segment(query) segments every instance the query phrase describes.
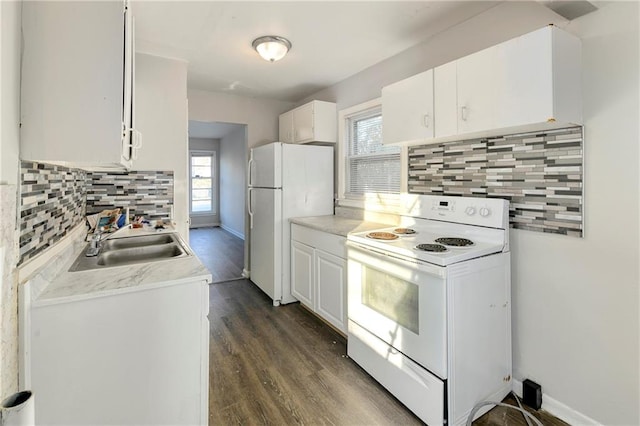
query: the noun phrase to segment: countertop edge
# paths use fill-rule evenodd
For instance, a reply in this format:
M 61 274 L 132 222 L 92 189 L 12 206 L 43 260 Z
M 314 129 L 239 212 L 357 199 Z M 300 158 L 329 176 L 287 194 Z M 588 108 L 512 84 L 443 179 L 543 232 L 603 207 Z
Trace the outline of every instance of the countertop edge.
M 347 218 L 342 216 L 330 215 L 324 216 L 297 217 L 289 218 L 290 223 L 306 227 L 312 229 L 331 234 L 346 237 L 349 233 L 354 232 L 370 231 L 376 229 L 387 228 L 395 225 L 376 222 L 372 222 L 361 219 Z
M 123 287 L 82 294 L 57 297 L 32 301 L 31 306 L 35 308 L 89 300 L 105 297 L 113 296 L 151 290 L 158 288 L 169 287 L 175 285 L 204 282 L 206 285 L 212 282 L 212 274 L 204 274 L 195 276 L 188 277 L 165 281 L 154 282 L 130 287 Z

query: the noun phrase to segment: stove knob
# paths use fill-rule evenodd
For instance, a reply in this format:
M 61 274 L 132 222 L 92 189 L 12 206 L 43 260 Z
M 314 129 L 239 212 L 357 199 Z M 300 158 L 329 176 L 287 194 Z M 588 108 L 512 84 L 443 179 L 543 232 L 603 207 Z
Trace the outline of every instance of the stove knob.
M 465 210 L 466 214 L 470 216 L 473 216 L 476 212 L 476 208 L 472 206 L 468 206 Z
M 482 207 L 479 212 L 482 217 L 486 217 L 490 215 L 491 212 L 489 208 L 485 207 Z

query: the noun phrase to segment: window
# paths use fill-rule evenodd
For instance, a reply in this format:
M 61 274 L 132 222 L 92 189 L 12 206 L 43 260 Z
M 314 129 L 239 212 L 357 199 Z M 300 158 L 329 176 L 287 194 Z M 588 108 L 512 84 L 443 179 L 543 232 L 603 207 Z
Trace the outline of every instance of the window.
M 357 111 L 358 107 L 350 109 L 350 113 L 344 115 L 344 128 L 343 140 L 345 151 L 346 184 L 344 189 L 346 197 L 358 197 L 371 193 L 379 193 L 396 194 L 400 192 L 401 178 L 401 148 L 396 146 L 386 146 L 382 144 L 382 114 L 379 102 L 375 102 L 372 108 L 371 103 Z
M 190 202 L 191 206 L 191 213 L 213 213 L 215 210 L 215 193 L 214 189 L 215 179 L 215 152 L 209 152 L 205 153 L 199 152 L 191 152 L 191 183 L 190 181 L 191 192 Z

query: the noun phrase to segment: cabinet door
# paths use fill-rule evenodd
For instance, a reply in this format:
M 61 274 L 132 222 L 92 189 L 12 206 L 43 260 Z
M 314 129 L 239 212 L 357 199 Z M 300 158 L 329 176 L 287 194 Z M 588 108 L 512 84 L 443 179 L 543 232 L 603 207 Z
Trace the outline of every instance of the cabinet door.
M 21 158 L 26 160 L 69 163 L 82 166 L 128 166 L 128 160 L 124 158 L 122 149 L 124 80 L 124 2 L 24 2 L 22 16 L 23 48 L 21 110 Z
M 471 132 L 495 129 L 494 109 L 496 100 L 497 77 L 495 64 L 497 47 L 492 47 L 457 60 L 457 90 L 458 112 L 458 133 L 462 134 Z
M 320 250 L 316 250 L 317 307 L 316 311 L 330 323 L 342 332 L 347 332 L 346 291 L 346 260 L 335 256 Z
M 452 61 L 434 69 L 434 117 L 435 121 L 434 125 L 435 137 L 446 137 L 458 134 L 458 115 L 457 92 L 457 61 Z
M 421 73 L 382 88 L 383 144 L 422 140 L 434 137 L 434 128 L 433 124 L 434 114 L 433 69 Z
M 288 112 L 284 113 L 279 116 L 279 141 L 286 143 L 293 143 L 293 110 Z
M 294 297 L 310 308 L 314 309 L 314 263 L 313 261 L 314 251 L 313 247 L 308 246 L 297 241 L 291 241 L 291 290 Z
M 550 119 L 554 118 L 553 104 L 552 35 L 552 27 L 546 27 L 542 29 L 508 41 L 496 46 L 495 59 L 495 74 L 498 82 L 495 92 L 496 100 L 495 104 L 496 122 L 496 127 L 499 128 L 545 122 Z
M 300 143 L 312 141 L 314 140 L 314 116 L 313 103 L 309 103 L 293 110 L 294 143 Z

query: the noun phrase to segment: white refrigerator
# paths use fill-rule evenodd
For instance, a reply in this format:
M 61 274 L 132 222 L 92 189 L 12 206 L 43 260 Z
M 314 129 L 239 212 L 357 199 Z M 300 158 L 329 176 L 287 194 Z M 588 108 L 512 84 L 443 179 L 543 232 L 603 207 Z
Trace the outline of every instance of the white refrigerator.
M 333 147 L 327 146 L 285 144 L 281 142 L 276 142 L 251 149 L 248 167 L 248 208 L 250 227 L 249 275 L 251 280 L 273 300 L 274 306 L 297 301 L 291 294 L 290 275 L 290 228 L 289 218 L 333 214 L 333 163 Z

